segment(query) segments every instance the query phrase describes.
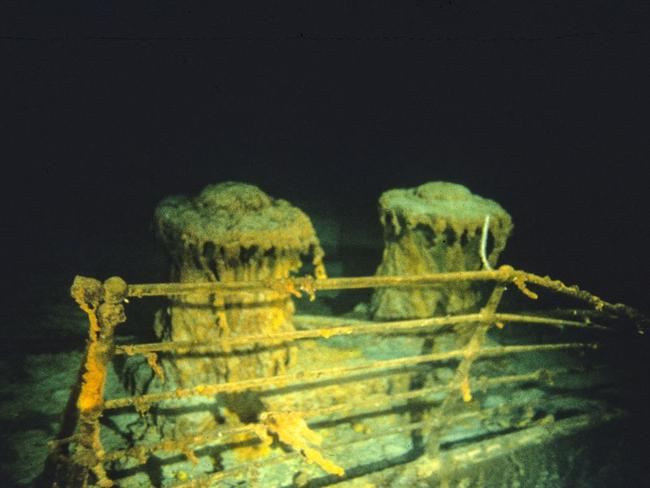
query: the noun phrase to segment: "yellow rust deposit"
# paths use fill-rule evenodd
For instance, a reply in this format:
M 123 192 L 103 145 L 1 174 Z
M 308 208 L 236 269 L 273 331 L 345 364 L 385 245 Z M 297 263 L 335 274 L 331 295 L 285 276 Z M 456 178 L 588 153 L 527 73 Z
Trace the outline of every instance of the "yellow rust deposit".
M 96 345 L 92 343 L 89 347 L 89 357 L 85 364 L 86 371 L 83 375 L 83 380 L 82 395 L 80 395 L 78 402 L 78 408 L 82 411 L 92 410 L 100 407 L 103 400 L 103 390 L 105 381 L 106 371 L 104 367 L 96 362 L 94 358 L 96 354 Z
M 266 429 L 260 424 L 245 424 L 241 422 L 237 413 L 233 412 L 229 409 L 225 407 L 223 414 L 228 425 L 233 426 L 250 427 L 252 431 L 244 431 L 233 434 L 229 439 L 235 447 L 232 449 L 237 459 L 242 462 L 255 460 L 267 456 L 272 452 L 271 446 L 272 440 L 267 434 Z
M 87 314 L 89 321 L 89 333 L 87 350 L 81 389 L 77 404 L 80 411 L 89 411 L 99 408 L 103 401 L 103 394 L 106 377 L 106 365 L 97 359 L 101 353 L 101 348 L 98 343 L 99 327 L 96 311 L 99 304 L 101 291 L 99 282 L 90 278 L 77 277 L 71 289 L 71 294 L 81 309 Z
M 469 402 L 473 399 L 470 386 L 469 377 L 465 377 L 462 381 L 460 387 L 462 397 L 464 402 Z
M 317 433 L 310 429 L 303 418 L 299 414 L 292 412 L 269 412 L 261 415 L 261 420 L 267 428 L 269 432 L 275 434 L 281 442 L 291 447 L 302 454 L 309 463 L 315 463 L 328 473 L 342 476 L 346 473 L 344 469 L 325 457 L 315 446 L 319 446 L 322 442 L 322 437 Z

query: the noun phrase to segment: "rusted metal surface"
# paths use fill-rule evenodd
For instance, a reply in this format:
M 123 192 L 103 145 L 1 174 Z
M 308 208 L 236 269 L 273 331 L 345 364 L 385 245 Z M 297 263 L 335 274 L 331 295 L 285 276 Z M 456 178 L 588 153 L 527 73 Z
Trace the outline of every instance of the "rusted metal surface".
M 431 414 L 419 421 L 388 427 L 385 432 L 373 432 L 360 438 L 367 440 L 400 432 L 421 432 L 426 438 L 426 455 L 432 458 L 441 457 L 440 444 L 447 427 L 465 417 L 491 418 L 499 412 L 493 408 L 460 413 L 453 406 L 471 401 L 473 392 L 508 384 L 549 382 L 554 372 L 546 367 L 526 374 L 488 377 L 472 375 L 472 365 L 480 358 L 498 358 L 506 355 L 548 351 L 594 349 L 604 343 L 591 340 L 546 344 L 485 346 L 488 329 L 508 323 L 524 323 L 612 333 L 612 317 L 619 316 L 643 324 L 645 320 L 637 311 L 624 305 L 610 303 L 590 293 L 554 280 L 503 266 L 497 270 L 416 276 L 386 276 L 328 279 L 296 278 L 259 282 L 128 284 L 118 278 L 111 278 L 103 283 L 87 278 L 78 278 L 72 286 L 72 295 L 89 317 L 89 338 L 73 412 L 68 415 L 67 426 L 52 444 L 58 486 L 113 486 L 104 464 L 128 457 L 142 464 L 156 451 L 176 451 L 192 459 L 198 447 L 242 438 L 255 442 L 269 442 L 271 436 L 282 439 L 294 451 L 280 456 L 271 456 L 189 481 L 180 481 L 177 486 L 209 486 L 257 467 L 282 462 L 285 458 L 299 456 L 303 440 L 313 434 L 307 420 L 333 415 L 345 417 L 378 408 L 388 408 L 441 394 L 446 395 Z M 114 346 L 114 328 L 126 319 L 123 304 L 126 297 L 171 296 L 246 291 L 268 288 L 313 296 L 318 290 L 354 289 L 369 287 L 408 287 L 449 283 L 458 280 L 492 281 L 495 285 L 493 293 L 479 313 L 365 324 L 354 323 L 271 334 L 228 337 L 209 343 L 183 341 Z M 107 368 L 115 355 L 151 354 L 167 352 L 201 354 L 234 350 L 248 346 L 315 339 L 326 341 L 339 336 L 377 335 L 389 340 L 394 333 L 435 333 L 439 328 L 464 326 L 465 344 L 453 350 L 309 370 L 301 372 L 211 384 L 111 399 L 104 398 Z M 151 444 L 140 444 L 106 453 L 101 443 L 99 418 L 108 410 L 135 407 L 140 412 L 162 401 L 197 396 L 211 398 L 220 393 L 270 390 L 295 385 L 308 390 L 329 382 L 359 381 L 414 367 L 443 361 L 456 363 L 454 376 L 446 383 L 405 391 L 388 392 L 307 409 L 264 412 L 259 421 L 235 427 L 228 427 Z M 496 310 L 507 285 L 512 285 L 531 299 L 538 295 L 528 288 L 529 284 L 585 302 L 596 311 L 570 313 L 576 320 L 536 314 L 501 313 Z M 338 467 L 324 458 L 316 448 L 311 457 L 334 477 Z M 278 419 L 293 423 L 293 427 L 271 424 Z M 518 428 L 530 427 L 544 419 L 531 420 Z M 599 318 L 605 319 L 607 326 L 597 323 Z M 543 421 L 552 424 L 555 420 L 550 418 Z M 505 444 L 498 449 L 508 449 Z

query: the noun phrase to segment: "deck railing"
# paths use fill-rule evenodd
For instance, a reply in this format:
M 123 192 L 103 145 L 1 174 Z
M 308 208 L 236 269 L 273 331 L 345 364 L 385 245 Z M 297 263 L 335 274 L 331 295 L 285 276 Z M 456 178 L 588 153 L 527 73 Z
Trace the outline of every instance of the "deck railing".
M 129 457 L 144 465 L 149 457 L 159 451 L 175 452 L 195 461 L 197 451 L 206 446 L 229 443 L 244 438 L 251 442 L 270 443 L 273 439 L 290 448 L 289 452 L 275 454 L 192 479 L 178 481 L 175 486 L 212 486 L 223 480 L 240 476 L 249 470 L 279 463 L 300 456 L 317 465 L 333 479 L 343 476 L 349 466 L 337 456 L 331 461 L 314 443 L 302 442 L 313 434 L 314 420 L 320 418 L 352 418 L 364 413 L 409 406 L 410 402 L 444 397 L 430 402 L 430 413 L 404 425 L 390 425 L 383 431 L 359 432 L 358 443 L 400 433 L 417 435 L 422 441 L 420 450 L 433 458 L 440 456 L 445 434 L 450 427 L 468 419 L 510 418 L 506 412 L 518 409 L 541 410 L 533 403 L 463 410 L 462 406 L 471 402 L 476 393 L 507 385 L 550 384 L 556 375 L 567 374 L 566 370 L 547 365 L 522 374 L 486 376 L 471 373 L 477 360 L 548 351 L 593 350 L 607 344 L 611 334 L 625 333 L 626 324 L 633 324 L 642 333 L 645 320 L 637 311 L 625 305 L 610 303 L 588 292 L 552 279 L 503 266 L 496 270 L 411 276 L 385 276 L 318 279 L 299 277 L 273 281 L 239 282 L 128 284 L 115 276 L 102 283 L 92 278 L 76 277 L 71 294 L 89 318 L 89 337 L 77 387 L 73 392 L 60 435 L 51 444 L 58 486 L 112 486 L 114 482 L 109 475 L 111 462 Z M 492 283 L 492 290 L 483 307 L 476 313 L 417 319 L 376 322 L 339 318 L 312 317 L 304 320 L 310 326 L 301 330 L 254 336 L 228 336 L 214 342 L 187 341 L 115 345 L 115 329 L 125 320 L 124 303 L 130 299 L 205 294 L 218 294 L 269 289 L 312 298 L 320 291 L 388 287 L 442 286 L 457 281 Z M 315 339 L 326 341 L 342 336 L 380 336 L 387 341 L 398 334 L 434 334 L 463 325 L 465 341 L 463 347 L 388 359 L 368 360 L 361 364 L 337 365 L 267 377 L 210 384 L 108 399 L 104 391 L 111 362 L 118 355 L 143 355 L 156 375 L 161 373 L 157 355 L 169 353 L 202 355 L 254 345 L 293 343 Z M 364 381 L 370 377 L 438 363 L 455 364 L 451 379 L 441 384 L 415 386 L 407 391 L 388 392 L 298 411 L 268 411 L 261 414 L 256 422 L 211 430 L 155 443 L 131 445 L 122 449 L 106 451 L 102 443 L 100 417 L 118 409 L 133 408 L 142 413 L 163 401 L 194 397 L 215 398 L 217 394 L 295 387 L 305 389 L 317 389 L 334 381 Z M 585 340 L 536 344 L 486 345 L 489 330 L 502 328 L 506 324 L 534 324 L 543 327 L 562 327 L 588 332 Z M 513 313 L 499 311 L 506 288 L 514 289 L 531 299 L 537 299 L 540 290 L 567 296 L 587 306 L 561 312 Z M 552 416 L 529 416 L 503 429 L 520 431 L 557 422 Z M 332 452 L 352 442 L 322 444 L 323 452 Z M 583 417 L 593 412 L 577 412 L 573 421 L 588 424 Z M 602 411 L 602 419 L 612 415 Z M 300 315 L 294 319 L 300 325 Z

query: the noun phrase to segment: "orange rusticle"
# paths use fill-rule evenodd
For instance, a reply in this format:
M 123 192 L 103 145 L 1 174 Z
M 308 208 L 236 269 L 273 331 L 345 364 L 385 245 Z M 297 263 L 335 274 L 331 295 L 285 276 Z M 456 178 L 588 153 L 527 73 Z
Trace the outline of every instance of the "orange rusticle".
M 79 410 L 83 412 L 95 409 L 101 406 L 103 399 L 103 393 L 106 376 L 106 367 L 104 363 L 98 359 L 101 353 L 98 340 L 99 327 L 94 307 L 80 301 L 79 305 L 87 314 L 90 322 L 89 331 L 89 343 L 86 356 L 85 367 L 85 371 L 82 377 L 82 385 L 79 397 L 77 403 Z
M 81 392 L 79 396 L 77 404 L 80 411 L 84 412 L 98 408 L 102 405 L 103 399 L 104 386 L 106 377 L 106 369 L 104 365 L 96 359 L 97 351 L 97 343 L 90 343 L 88 350 L 88 356 L 85 365 L 86 372 L 83 375 Z
M 326 459 L 319 450 L 314 447 L 320 445 L 322 441 L 321 436 L 310 429 L 302 416 L 294 412 L 274 412 L 261 415 L 261 419 L 269 432 L 275 434 L 281 442 L 291 447 L 302 454 L 305 459 L 310 463 L 314 463 L 318 465 L 325 471 L 330 474 L 341 476 L 345 475 L 345 470 L 330 460 Z

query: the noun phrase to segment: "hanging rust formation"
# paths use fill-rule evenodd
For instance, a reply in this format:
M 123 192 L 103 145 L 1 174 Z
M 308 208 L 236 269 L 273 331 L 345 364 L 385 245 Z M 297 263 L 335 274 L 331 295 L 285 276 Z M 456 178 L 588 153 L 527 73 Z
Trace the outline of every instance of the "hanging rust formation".
M 196 198 L 172 197 L 165 200 L 156 209 L 155 218 L 158 232 L 172 259 L 171 280 L 182 283 L 224 283 L 284 279 L 301 269 L 305 263 L 312 266 L 316 279 L 325 277 L 322 249 L 308 215 L 284 200 L 272 198 L 255 186 L 243 183 L 227 182 L 208 186 Z M 244 336 L 294 332 L 292 294 L 298 292 L 283 286 L 220 293 L 192 293 L 174 297 L 165 313 L 159 315 L 157 328 L 163 341 L 207 343 Z M 280 342 L 248 343 L 246 350 L 232 351 L 226 341 L 220 356 L 191 357 L 174 354 L 161 358 L 158 376 L 181 388 L 189 388 L 206 383 L 217 383 L 265 377 L 283 373 L 295 359 L 296 348 Z M 247 392 L 225 398 L 229 411 L 244 422 L 255 419 L 262 409 L 259 399 Z M 199 420 L 195 414 L 191 422 L 205 428 L 205 419 Z M 155 356 L 148 356 L 149 364 L 156 362 Z M 185 404 L 177 401 L 175 406 Z
M 414 188 L 389 190 L 382 194 L 379 200 L 380 220 L 384 230 L 384 249 L 382 261 L 377 270 L 376 275 L 419 275 L 444 272 L 455 272 L 481 270 L 481 251 L 482 232 L 484 225 L 492 241 L 491 249 L 485 256 L 489 265 L 494 267 L 512 230 L 511 216 L 497 202 L 472 194 L 465 186 L 447 182 L 435 181 Z M 473 283 L 460 281 L 444 287 L 428 288 L 389 288 L 377 290 L 372 297 L 371 312 L 375 319 L 418 318 L 471 311 L 479 306 L 480 294 Z
M 334 279 L 305 277 L 243 281 L 207 281 L 128 285 L 116 277 L 103 282 L 78 276 L 71 293 L 89 319 L 89 341 L 68 417 L 77 415 L 51 444 L 58 486 L 139 486 L 153 484 L 149 470 L 165 474 L 164 486 L 207 487 L 244 481 L 252 486 L 319 486 L 335 483 L 352 487 L 360 474 L 369 485 L 414 486 L 416 480 L 444 480 L 451 467 L 463 468 L 482 461 L 509 458 L 524 446 L 539 445 L 613 420 L 622 412 L 585 399 L 562 411 L 562 398 L 547 395 L 523 396 L 517 393 L 528 387 L 540 388 L 584 375 L 571 364 L 539 363 L 541 355 L 572 351 L 596 355 L 613 334 L 625 334 L 648 321 L 633 308 L 605 301 L 585 290 L 506 266 L 494 270 L 403 276 L 382 276 Z M 370 288 L 376 289 L 445 286 L 455 283 L 491 283 L 494 291 L 476 313 L 376 322 L 318 317 L 293 318 L 302 328 L 249 329 L 245 333 L 196 338 L 183 336 L 160 343 L 115 345 L 114 330 L 124 319 L 123 300 L 157 296 L 183 300 L 245 292 L 258 296 L 288 288 L 309 297 L 319 290 Z M 297 347 L 307 358 L 317 341 L 329 344 L 341 337 L 368 337 L 364 347 L 373 348 L 380 342 L 391 344 L 423 331 L 432 334 L 463 323 L 469 332 L 463 346 L 451 351 L 406 354 L 393 345 L 391 357 L 351 356 L 338 362 L 322 355 L 322 348 L 299 371 L 289 369 L 225 379 L 215 375 L 216 381 L 170 386 L 135 396 L 105 398 L 106 374 L 115 355 L 141 356 L 155 370 L 151 355 L 173 353 L 178 356 L 212 356 L 217 352 L 233 352 L 275 343 Z M 219 395 L 244 393 L 276 396 L 256 418 L 246 422 L 217 424 L 200 431 L 154 441 L 124 443 L 120 448 L 107 450 L 104 441 L 107 428 L 98 419 L 111 419 L 130 410 L 141 415 L 140 422 L 146 425 L 148 409 L 171 400 L 198 398 L 217 403 Z M 500 311 L 501 298 L 507 287 L 532 299 L 545 292 L 564 295 L 589 307 L 535 314 Z M 439 363 L 453 364 L 453 373 L 446 381 L 430 382 L 406 391 L 378 390 L 371 394 L 358 395 L 359 385 L 371 384 L 378 378 L 395 379 L 399 374 L 424 375 Z M 575 331 L 567 340 L 533 344 L 493 345 L 486 343 L 487 333 L 500 334 L 507 327 L 550 327 Z M 535 354 L 537 367 L 514 374 L 492 366 L 495 361 Z M 213 463 L 210 469 L 198 469 L 208 461 L 254 445 L 260 454 L 229 465 Z M 471 427 L 480 441 L 450 444 Z M 418 407 L 419 417 L 402 416 L 391 422 L 393 412 Z M 494 405 L 493 391 L 508 395 L 508 400 Z M 528 475 L 527 471 L 512 472 L 513 483 Z M 214 328 L 214 315 L 205 315 Z

